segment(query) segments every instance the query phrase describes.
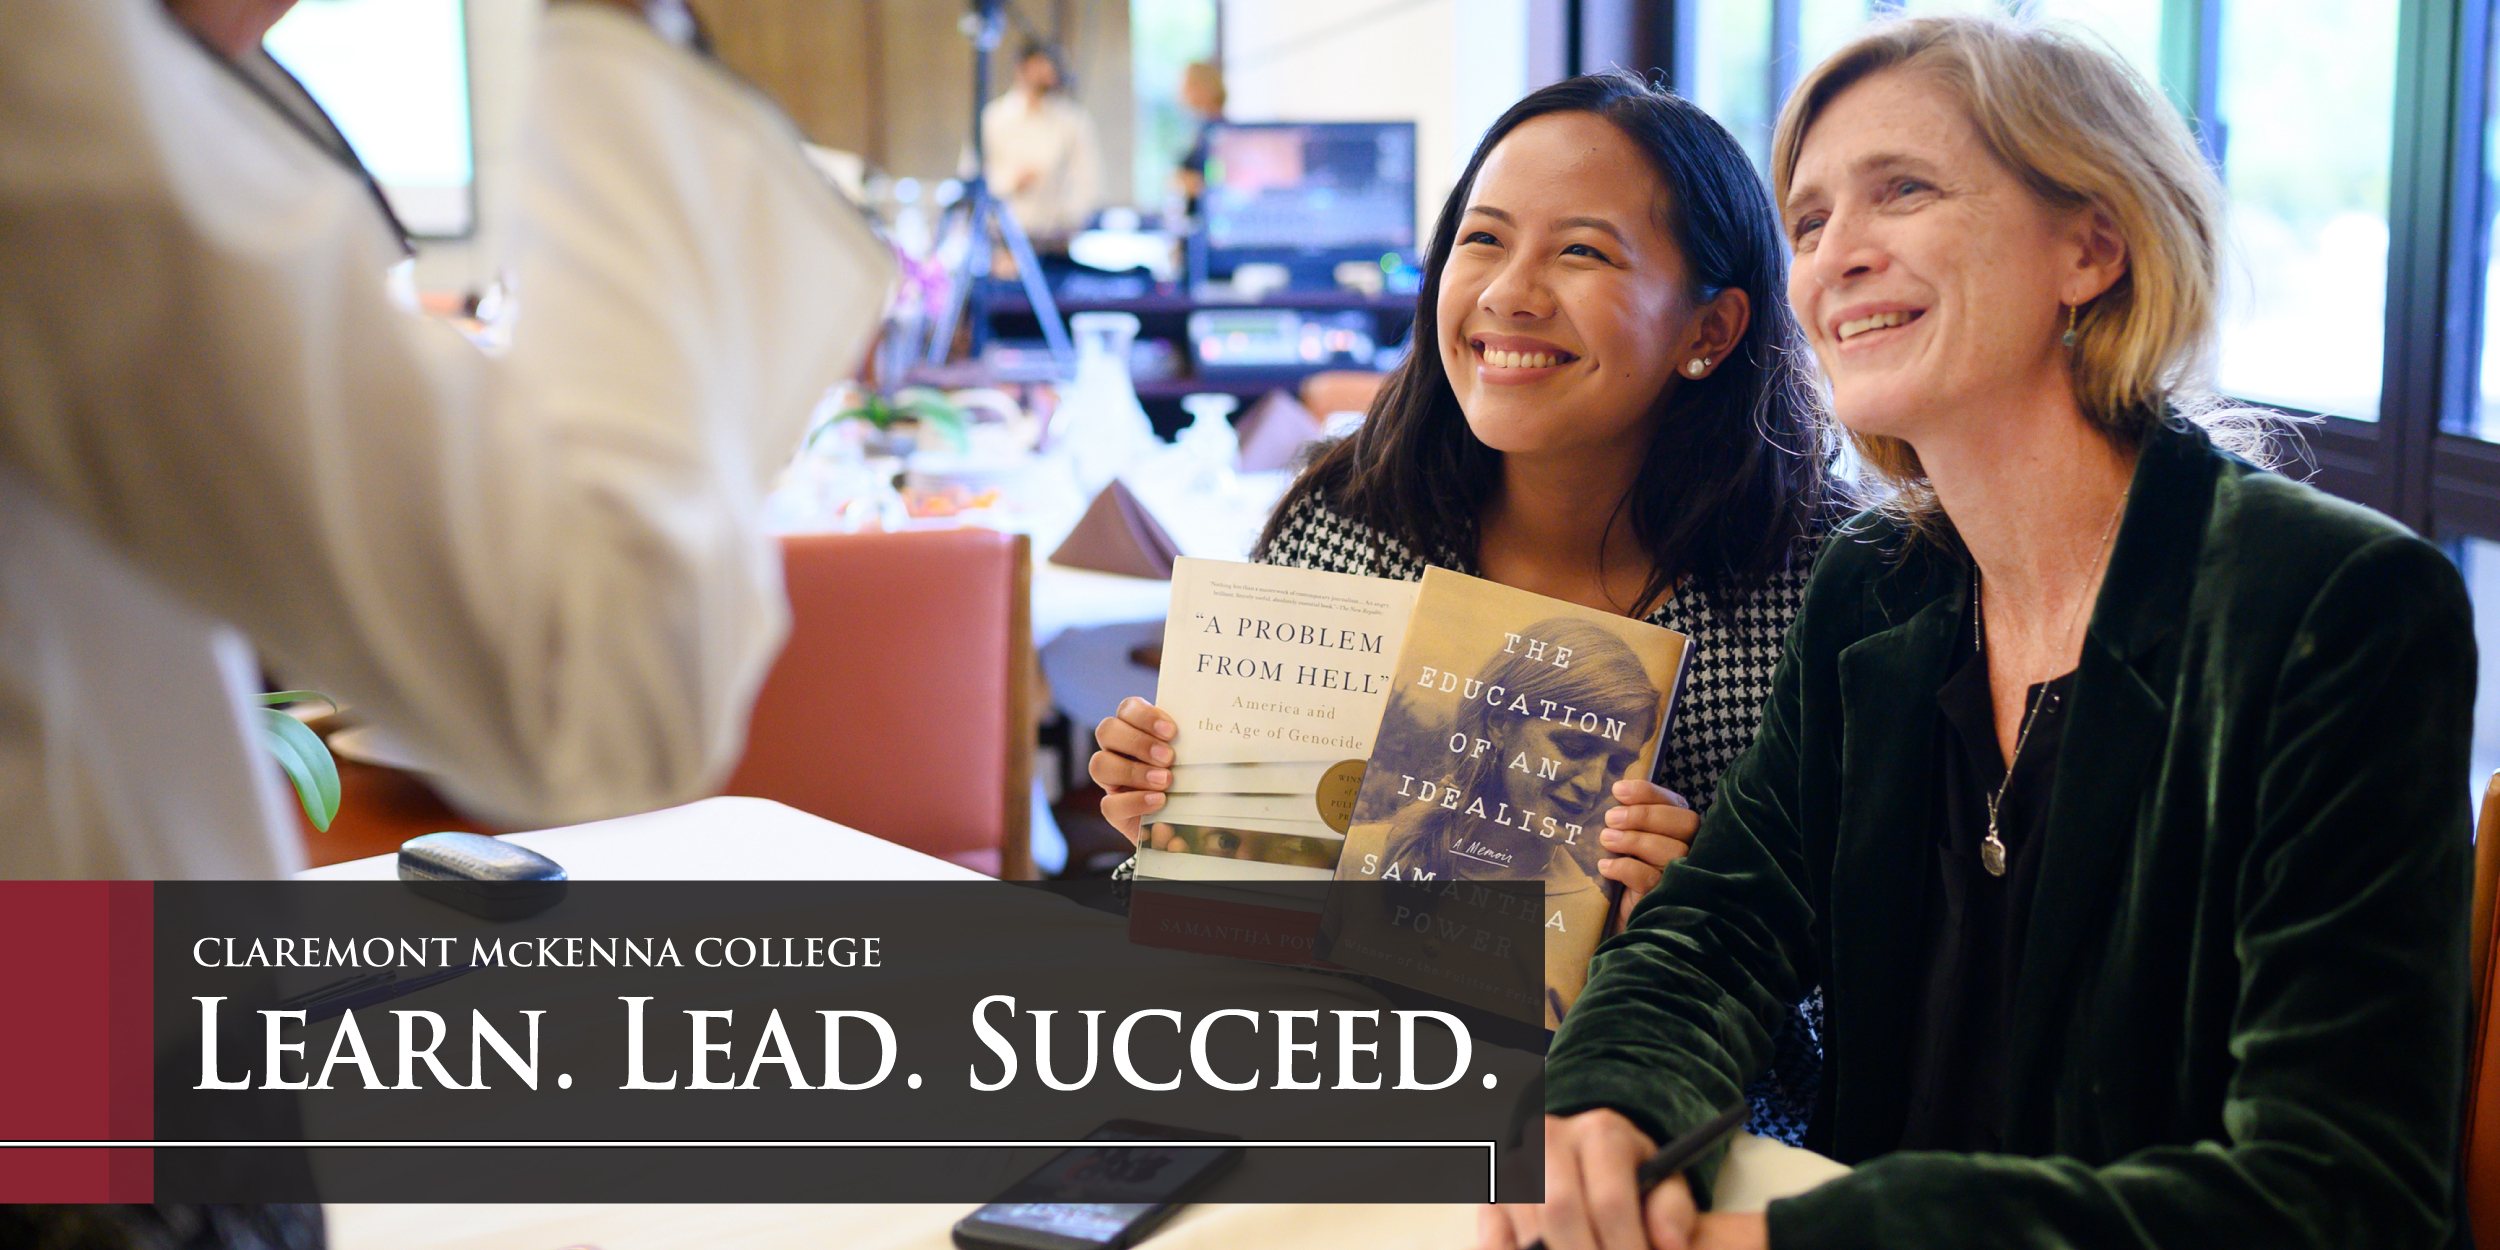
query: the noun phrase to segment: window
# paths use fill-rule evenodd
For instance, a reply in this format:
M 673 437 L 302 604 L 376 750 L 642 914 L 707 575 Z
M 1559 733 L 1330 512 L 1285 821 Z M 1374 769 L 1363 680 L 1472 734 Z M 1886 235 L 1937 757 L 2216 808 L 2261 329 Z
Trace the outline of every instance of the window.
M 1871 0 L 1798 0 L 1798 56 L 1791 74 L 1801 74 L 1840 48 L 1868 21 L 1872 11 Z
M 2477 650 L 2485 660 L 2478 665 L 2474 738 L 2471 750 L 2471 777 L 2478 786 L 2500 768 L 2500 664 L 2491 663 L 2491 657 L 2500 656 L 2500 543 L 2473 536 L 2452 539 L 2447 546 L 2464 576 L 2474 607 Z
M 2092 32 L 2157 82 L 2195 127 L 2227 190 L 2230 233 L 2217 381 L 2235 397 L 2324 415 L 2306 431 L 2317 469 L 2310 481 L 2442 537 L 2473 591 L 2484 654 L 2500 656 L 2500 307 L 2500 95 L 2489 88 L 2489 65 L 2500 56 L 2500 0 L 2401 0 L 2356 6 L 2340 0 L 1761 0 L 1759 9 L 1727 0 L 1686 0 L 1659 8 L 1685 16 L 1659 54 L 1683 50 L 1694 96 L 1741 135 L 1756 122 L 1749 80 L 1770 100 L 1875 15 L 1992 10 L 2072 23 Z M 2479 780 L 2500 767 L 2500 664 L 2484 664 L 2473 765 Z M 1771 47 L 1765 59 L 1747 15 L 1767 10 Z
M 2481 298 L 2484 310 L 2476 411 L 2451 414 L 2445 428 L 2487 440 L 2500 441 L 2500 316 L 2493 316 L 2495 302 L 2500 302 L 2500 245 L 2500 194 L 2494 194 L 2493 188 L 2500 185 L 2500 92 L 2489 92 L 2484 115 L 2480 200 L 2474 207 L 2475 235 L 2482 244 Z M 2494 49 L 2500 49 L 2500 33 L 2494 33 Z M 2486 666 L 2500 665 L 2499 657 Z
M 1699 0 L 1694 6 L 1696 50 L 1694 80 L 1683 93 L 1731 130 L 1758 169 L 1766 170 L 1777 101 L 1771 86 L 1773 34 L 1773 6 L 1770 0 Z
M 2163 16 L 2162 0 L 1690 0 L 1690 29 L 1678 35 L 1692 43 L 1690 80 L 1678 89 L 1729 128 L 1761 170 L 1768 172 L 1770 140 L 1788 89 L 1796 76 L 1839 49 L 1870 22 L 1898 14 L 1965 12 L 2019 13 L 2075 26 L 2102 38 L 2150 76 L 2159 79 Z
M 2100 38 L 2151 81 L 2170 90 L 2174 99 L 2183 98 L 2184 84 L 2169 82 L 2163 70 L 2162 47 L 2164 12 L 2163 0 L 2033 0 L 2024 11 L 2044 20 L 2072 25 Z
M 1196 141 L 1200 119 L 1183 104 L 1181 84 L 1188 63 L 1217 60 L 1217 0 L 1130 0 L 1131 69 L 1135 102 L 1134 203 L 1143 206 L 1163 205 L 1179 162 Z
M 2222 171 L 2229 198 L 2230 236 L 2218 379 L 2226 392 L 2262 402 L 2368 420 L 2379 416 L 2388 269 L 2388 212 L 2397 12 L 2395 5 L 2354 6 L 2339 0 L 2235 0 L 2224 7 L 2219 98 Z

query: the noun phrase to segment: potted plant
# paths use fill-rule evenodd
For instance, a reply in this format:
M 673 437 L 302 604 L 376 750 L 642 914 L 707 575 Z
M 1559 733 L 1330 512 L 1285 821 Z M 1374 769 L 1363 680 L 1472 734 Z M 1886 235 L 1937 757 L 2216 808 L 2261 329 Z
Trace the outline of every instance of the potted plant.
M 967 445 L 967 414 L 934 388 L 910 386 L 887 393 L 864 389 L 851 404 L 840 408 L 810 432 L 805 445 L 812 450 L 820 439 L 847 422 L 857 422 L 867 428 L 861 451 L 871 457 L 905 458 L 916 444 L 918 428 L 926 426 L 942 433 L 959 450 Z
M 288 705 L 319 700 L 336 710 L 336 703 L 317 691 L 287 690 L 260 694 L 257 698 L 266 745 L 295 789 L 306 816 L 317 830 L 327 831 L 342 798 L 336 765 L 324 742 L 307 724 L 282 709 Z

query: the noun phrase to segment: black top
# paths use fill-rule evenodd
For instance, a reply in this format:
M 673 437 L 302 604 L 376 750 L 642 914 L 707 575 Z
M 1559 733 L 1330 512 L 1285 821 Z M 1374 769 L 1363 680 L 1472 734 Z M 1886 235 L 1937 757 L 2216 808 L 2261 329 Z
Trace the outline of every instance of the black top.
M 1991 876 L 1982 864 L 1988 799 L 2007 775 L 1995 729 L 1988 666 L 1972 621 L 1965 620 L 1953 667 L 1935 695 L 1939 709 L 1937 758 L 1938 833 L 1928 846 L 1920 946 L 1926 975 L 1911 1027 L 1912 1081 L 1901 1149 L 1967 1152 L 2003 1152 L 2007 1027 L 2040 860 L 2039 849 L 2073 673 L 2030 687 L 2026 708 L 2037 706 L 2000 805 L 1998 831 L 2007 853 L 2005 875 Z
M 1899 1152 L 1917 1060 L 1912 1016 L 1928 966 L 1921 915 L 1939 817 L 1938 694 L 1969 642 L 1956 637 L 1970 610 L 1968 557 L 1889 513 L 1866 514 L 1825 542 L 1749 750 L 1727 772 L 1690 851 L 1595 959 L 1588 984 L 1546 1058 L 1545 1112 L 1614 1108 L 1659 1141 L 1707 1122 L 1761 1062 L 1777 1004 L 1819 979 L 1829 1002 L 1823 1092 L 1806 1144 L 1855 1170 L 1767 1208 L 1768 1243 L 1783 1250 L 1879 1250 L 1907 1246 L 2107 1246 L 2183 1250 L 2230 1244 L 2463 1249 L 2459 1106 L 2472 1004 L 2466 943 L 2472 874 L 2468 784 L 2476 666 L 2473 603 L 2453 562 L 2402 524 L 2225 455 L 2194 426 L 2172 420 L 2146 436 L 2058 726 L 2059 785 L 2038 836 L 2038 865 L 2007 1027 L 2006 1153 Z M 1689 1174 L 1707 1189 L 1715 1159 Z
M 1191 145 L 1178 162 L 1178 170 L 1203 178 L 1209 161 L 1211 120 L 1199 122 Z M 1186 196 L 1185 212 L 1193 220 L 1199 215 L 1203 191 Z

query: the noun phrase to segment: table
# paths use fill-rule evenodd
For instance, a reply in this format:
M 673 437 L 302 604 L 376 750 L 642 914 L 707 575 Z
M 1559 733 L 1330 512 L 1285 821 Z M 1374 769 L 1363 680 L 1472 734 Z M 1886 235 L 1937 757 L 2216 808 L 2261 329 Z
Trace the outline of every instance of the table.
M 417 1208 L 344 1204 L 327 1207 L 331 1250 L 768 1250 L 839 1247 L 849 1250 L 952 1250 L 947 1230 L 975 1204 L 811 1205 L 446 1205 Z M 1459 1250 L 1474 1243 L 1478 1207 L 1465 1204 L 1215 1204 L 1188 1206 L 1145 1244 L 1153 1250 L 1304 1250 Z M 1758 1211 L 1774 1198 L 1800 1193 L 1849 1169 L 1820 1155 L 1740 1133 L 1720 1174 L 1716 1210 Z
M 990 880 L 981 873 L 768 800 L 726 795 L 636 815 L 566 827 L 506 835 L 510 841 L 542 853 L 565 867 L 572 880 Z M 298 872 L 298 880 L 396 880 L 396 856 L 393 852 Z
M 947 1230 L 974 1205 L 434 1206 L 411 1208 L 343 1204 L 327 1207 L 329 1247 L 339 1250 L 701 1250 L 953 1250 Z M 1383 1205 L 1372 1206 L 1198 1205 L 1184 1209 L 1144 1244 L 1152 1250 L 1236 1250 L 1240 1248 L 1343 1247 L 1347 1250 L 1459 1250 L 1472 1244 L 1477 1209 L 1470 1206 Z
M 1165 528 L 1184 555 L 1208 559 L 1245 560 L 1292 475 L 1283 471 L 1233 475 L 1229 481 L 1209 485 L 1189 477 L 1176 456 L 1138 466 L 1122 480 Z M 1032 621 L 1036 647 L 1046 646 L 1067 630 L 1163 619 L 1169 609 L 1170 582 L 1095 572 L 1050 563 L 1047 558 L 1073 528 L 1084 509 L 1065 510 L 1064 506 L 1050 510 L 1005 514 L 987 522 L 1031 534 L 1034 546 Z
M 328 1207 L 329 1244 L 337 1250 L 419 1250 L 429 1247 L 632 1250 L 643 1248 L 842 1247 L 864 1250 L 947 1250 L 949 1228 L 975 1204 L 858 1206 L 680 1205 L 452 1205 L 338 1204 Z M 723 796 L 637 816 L 506 836 L 565 865 L 573 879 L 985 879 L 978 873 L 767 800 Z M 1234 1205 L 1192 1207 L 1154 1239 L 1157 1250 L 1250 1245 L 1336 1244 L 1384 1248 L 1461 1245 L 1474 1217 L 1466 1206 L 1323 1207 Z M 393 880 L 395 860 L 386 854 L 298 873 L 303 880 Z M 690 837 L 709 854 L 691 861 L 684 853 Z
M 464 1205 L 334 1204 L 327 1208 L 330 1246 L 337 1250 L 574 1250 L 727 1250 L 841 1247 L 851 1250 L 950 1250 L 949 1228 L 976 1204 L 908 1205 Z M 563 864 L 574 879 L 985 880 L 979 873 L 764 799 L 722 796 L 652 813 L 506 836 Z M 1152 1238 L 1153 1250 L 1216 1250 L 1244 1246 L 1358 1250 L 1443 1250 L 1470 1245 L 1477 1215 L 1474 1205 L 1216 1204 L 1192 1205 Z M 1720 1178 L 1720 1210 L 1755 1210 L 1775 1196 L 1799 1192 L 1847 1169 L 1816 1154 L 1741 1135 Z M 383 855 L 302 871 L 302 880 L 386 880 L 395 878 L 394 857 Z

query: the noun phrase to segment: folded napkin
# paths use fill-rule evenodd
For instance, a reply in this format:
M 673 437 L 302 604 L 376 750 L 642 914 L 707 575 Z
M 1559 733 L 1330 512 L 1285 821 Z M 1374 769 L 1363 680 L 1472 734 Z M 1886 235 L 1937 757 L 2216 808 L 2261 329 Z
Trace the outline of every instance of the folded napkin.
M 1169 580 L 1180 548 L 1124 483 L 1114 479 L 1098 494 L 1069 535 L 1049 557 L 1051 562 L 1065 566 L 1150 579 Z
M 1303 447 L 1322 436 L 1324 424 L 1290 394 L 1279 389 L 1264 396 L 1248 410 L 1236 424 L 1239 451 L 1236 463 L 1241 472 L 1259 472 L 1293 467 Z

